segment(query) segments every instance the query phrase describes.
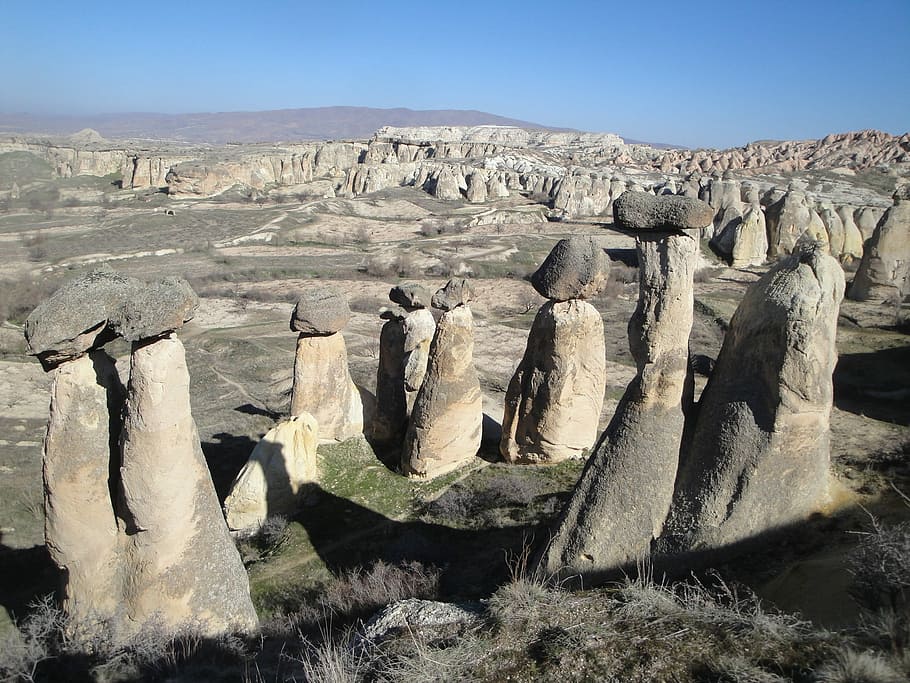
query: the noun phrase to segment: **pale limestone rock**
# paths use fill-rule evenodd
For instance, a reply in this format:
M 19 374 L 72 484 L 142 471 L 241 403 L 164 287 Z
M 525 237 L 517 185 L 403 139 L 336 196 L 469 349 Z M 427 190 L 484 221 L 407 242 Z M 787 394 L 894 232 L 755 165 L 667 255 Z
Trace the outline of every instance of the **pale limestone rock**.
M 838 208 L 837 212 L 842 221 L 844 233 L 844 243 L 841 258 L 844 263 L 849 263 L 855 260 L 862 258 L 863 248 L 863 238 L 861 233 L 854 220 L 854 213 L 852 208 L 848 206 L 842 206 Z
M 56 367 L 51 393 L 50 414 L 43 452 L 43 467 L 45 498 L 45 540 L 51 558 L 62 572 L 62 605 L 77 631 L 90 631 L 101 626 L 95 620 L 110 620 L 122 605 L 125 571 L 119 549 L 118 525 L 111 494 L 117 487 L 116 475 L 120 457 L 116 446 L 121 427 L 120 418 L 125 393 L 112 359 L 99 349 Z
M 810 207 L 809 212 L 810 219 L 805 231 L 801 238 L 805 239 L 808 238 L 822 245 L 825 250 L 830 254 L 830 249 L 829 236 L 825 225 L 818 213 Z
M 871 237 L 878 223 L 881 214 L 875 208 L 866 206 L 860 208 L 855 211 L 854 218 L 856 224 L 862 235 L 864 241 Z
M 845 280 L 840 266 L 819 244 L 800 244 L 792 255 L 781 261 L 749 288 L 730 324 L 714 370 L 701 400 L 689 453 L 680 464 L 673 505 L 658 549 L 668 554 L 707 553 L 751 538 L 763 532 L 802 520 L 825 504 L 828 490 L 829 446 L 829 418 L 833 396 L 832 376 L 837 357 L 835 334 Z
M 843 222 L 833 206 L 828 202 L 822 202 L 819 207 L 818 213 L 827 231 L 830 250 L 831 255 L 836 258 L 841 259 L 844 253 L 845 237 L 845 232 Z
M 300 504 L 301 488 L 306 484 L 318 481 L 317 459 L 318 427 L 315 419 L 307 413 L 302 413 L 280 423 L 268 431 L 257 444 L 246 463 L 235 479 L 223 506 L 228 526 L 232 530 L 257 531 L 269 516 L 278 515 L 290 518 L 295 514 Z
M 467 178 L 467 188 L 466 197 L 469 202 L 474 203 L 483 203 L 487 201 L 487 188 L 483 177 L 480 172 L 474 170 Z
M 408 314 L 403 321 L 404 342 L 403 347 L 403 373 L 405 397 L 408 417 L 410 416 L 419 390 L 425 378 L 431 345 L 436 329 L 436 322 L 429 310 L 419 309 Z
M 437 173 L 433 194 L 437 199 L 448 200 L 456 200 L 461 198 L 461 193 L 459 187 L 458 180 L 454 172 L 447 166 L 445 166 Z
M 767 210 L 766 215 L 769 243 L 769 257 L 774 258 L 791 253 L 797 242 L 810 225 L 811 216 L 805 193 L 795 188 L 790 190 L 778 201 L 770 205 Z
M 189 380 L 182 343 L 171 335 L 151 342 L 138 342 L 133 345 L 128 393 L 121 442 L 122 459 L 121 474 L 126 532 L 126 560 L 129 566 L 125 595 L 129 618 L 138 626 L 154 622 L 174 630 L 188 625 L 206 634 L 253 630 L 258 620 L 250 599 L 248 578 L 224 520 L 204 457 L 190 407 Z
M 506 394 L 500 451 L 506 461 L 516 463 L 557 462 L 582 455 L 583 450 L 591 448 L 595 442 L 604 396 L 606 377 L 603 321 L 599 312 L 588 303 L 576 299 L 562 302 L 549 302 L 540 308 L 532 326 L 524 355 L 510 383 Z
M 659 536 L 670 504 L 683 434 L 685 407 L 691 399 L 684 397 L 688 365 L 688 342 L 693 319 L 693 276 L 698 261 L 699 245 L 697 231 L 654 232 L 639 232 L 636 237 L 639 265 L 639 302 L 629 324 L 629 343 L 638 371 L 625 393 L 609 425 L 588 461 L 577 484 L 551 530 L 551 534 L 534 557 L 535 571 L 542 576 L 579 577 L 586 585 L 603 580 L 647 557 L 652 540 Z M 708 219 L 698 222 L 710 223 L 710 207 L 706 207 Z
M 402 472 L 408 476 L 430 478 L 444 474 L 472 460 L 480 448 L 482 421 L 482 398 L 478 377 L 473 360 L 474 333 L 472 313 L 468 307 L 461 305 L 445 312 L 438 322 L 430 349 L 425 378 L 416 398 L 410 419 L 402 456 Z
M 733 242 L 731 253 L 731 265 L 735 268 L 744 268 L 761 265 L 766 261 L 768 248 L 765 214 L 758 204 L 753 204 L 747 211 L 741 222 L 734 227 Z
M 298 337 L 293 375 L 293 383 L 290 412 L 295 416 L 305 412 L 313 416 L 319 425 L 319 436 L 322 441 L 343 441 L 363 432 L 363 407 L 359 391 L 350 376 L 345 340 L 341 333 L 312 336 L 303 333 Z
M 849 298 L 859 301 L 883 301 L 902 298 L 910 293 L 910 184 L 895 192 L 893 204 L 882 217 L 870 238 L 865 242 L 862 260 L 849 292 Z

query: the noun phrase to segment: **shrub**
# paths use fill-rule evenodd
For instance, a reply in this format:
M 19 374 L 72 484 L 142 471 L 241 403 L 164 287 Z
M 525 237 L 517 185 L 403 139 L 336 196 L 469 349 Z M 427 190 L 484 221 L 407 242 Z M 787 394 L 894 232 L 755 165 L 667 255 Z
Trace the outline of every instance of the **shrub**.
M 872 532 L 865 535 L 859 544 L 851 553 L 849 568 L 852 575 L 851 595 L 864 607 L 873 612 L 886 610 L 905 611 L 910 607 L 910 522 L 904 522 L 889 528 L 877 528 Z

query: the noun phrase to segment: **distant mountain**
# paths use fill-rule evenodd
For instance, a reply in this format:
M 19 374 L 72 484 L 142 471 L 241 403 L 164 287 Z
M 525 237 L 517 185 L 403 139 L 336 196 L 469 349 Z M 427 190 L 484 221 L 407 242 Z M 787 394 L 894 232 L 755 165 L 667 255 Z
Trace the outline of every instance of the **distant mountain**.
M 370 137 L 381 126 L 456 126 L 499 125 L 559 131 L 568 131 L 572 129 L 556 128 L 473 110 L 413 110 L 404 108 L 386 109 L 341 106 L 249 112 L 229 112 L 182 114 L 131 113 L 76 116 L 56 116 L 0 113 L 0 133 L 33 133 L 51 135 L 69 135 L 86 128 L 95 129 L 106 139 L 145 139 L 217 144 L 232 142 L 289 142 L 299 140 L 359 139 Z

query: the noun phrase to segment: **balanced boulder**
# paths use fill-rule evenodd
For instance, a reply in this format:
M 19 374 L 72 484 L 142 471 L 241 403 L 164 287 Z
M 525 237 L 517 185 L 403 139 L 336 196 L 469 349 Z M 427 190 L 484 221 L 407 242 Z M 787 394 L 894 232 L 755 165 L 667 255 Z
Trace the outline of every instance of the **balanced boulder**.
M 300 332 L 296 349 L 290 412 L 294 416 L 306 412 L 315 418 L 319 426 L 319 438 L 324 441 L 342 441 L 361 433 L 363 429 L 363 408 L 359 391 L 350 377 L 345 339 L 340 331 L 349 318 L 350 310 L 342 294 L 332 287 L 309 290 L 300 298 L 291 319 L 291 330 Z
M 567 301 L 571 299 L 588 299 L 601 291 L 606 283 L 609 273 L 609 260 L 604 251 L 592 237 L 578 236 L 561 240 L 555 245 L 539 268 L 530 278 L 531 284 L 544 297 L 554 301 Z

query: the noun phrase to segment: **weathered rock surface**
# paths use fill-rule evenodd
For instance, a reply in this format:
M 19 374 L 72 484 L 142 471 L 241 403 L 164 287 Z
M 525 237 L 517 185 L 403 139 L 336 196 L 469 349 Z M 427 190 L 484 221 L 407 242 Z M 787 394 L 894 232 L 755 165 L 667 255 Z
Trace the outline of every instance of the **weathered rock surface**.
M 408 408 L 405 393 L 405 383 L 404 318 L 395 316 L 388 320 L 383 326 L 380 333 L 376 391 L 376 407 L 370 427 L 370 435 L 373 440 L 380 443 L 391 443 L 400 441 L 406 432 L 408 417 Z
M 852 207 L 847 206 L 837 208 L 837 212 L 842 221 L 844 232 L 844 243 L 841 257 L 843 262 L 847 263 L 862 258 L 863 250 L 863 239 L 862 234 L 859 229 L 854 220 Z
M 506 462 L 518 463 L 556 462 L 579 456 L 594 445 L 603 404 L 606 379 L 604 331 L 601 315 L 594 307 L 583 301 L 571 300 L 563 302 L 549 302 L 540 308 L 532 326 L 524 355 L 510 383 L 506 394 L 500 451 Z
M 430 307 L 431 296 L 429 291 L 424 287 L 418 284 L 412 283 L 398 284 L 389 291 L 389 299 L 393 302 L 407 309 L 419 309 Z
M 45 541 L 52 560 L 62 572 L 62 607 L 79 629 L 99 628 L 101 624 L 92 622 L 111 619 L 122 605 L 125 574 L 119 550 L 119 538 L 116 514 L 112 502 L 112 492 L 117 490 L 117 474 L 120 458 L 117 446 L 121 427 L 120 418 L 125 394 L 112 359 L 100 349 L 61 364 L 55 371 L 51 393 L 50 414 L 43 452 L 43 467 L 45 498 Z
M 295 331 L 309 335 L 323 335 L 334 334 L 344 328 L 351 316 L 351 312 L 346 298 L 343 292 L 336 287 L 329 285 L 323 285 L 308 289 L 302 293 L 292 313 L 290 324 L 291 331 Z
M 320 441 L 343 441 L 363 432 L 363 408 L 359 391 L 350 377 L 345 340 L 341 333 L 317 336 L 301 333 L 298 339 L 293 374 L 293 385 L 290 412 L 295 416 L 305 412 L 313 416 L 318 423 Z
M 677 229 L 704 228 L 713 222 L 714 210 L 704 202 L 690 197 L 665 195 L 658 197 L 644 192 L 626 191 L 613 204 L 614 219 L 617 224 L 628 229 L 665 231 Z
M 457 306 L 443 314 L 438 323 L 430 348 L 425 378 L 417 394 L 408 427 L 401 465 L 402 472 L 409 476 L 430 478 L 444 474 L 472 460 L 480 448 L 482 421 L 482 398 L 478 377 L 473 360 L 474 330 L 472 313 L 467 306 Z
M 593 238 L 585 236 L 575 236 L 558 241 L 544 261 L 530 279 L 532 285 L 543 296 L 554 301 L 566 301 L 570 299 L 586 299 L 595 296 L 605 286 L 609 273 L 609 259 L 604 251 Z
M 258 623 L 250 598 L 248 577 L 228 531 L 203 454 L 190 408 L 189 380 L 182 343 L 172 336 L 132 345 L 130 378 L 122 436 L 122 460 L 121 473 L 128 545 L 126 555 L 129 566 L 125 595 L 130 619 L 139 626 L 154 620 L 172 630 L 191 625 L 204 633 L 214 634 L 234 630 L 251 631 Z
M 744 268 L 763 264 L 767 258 L 768 245 L 765 215 L 760 206 L 756 204 L 747 209 L 742 221 L 734 226 L 733 231 L 731 256 L 731 265 L 735 268 Z
M 183 278 L 168 277 L 158 282 L 148 283 L 121 274 L 109 268 L 95 270 L 81 278 L 69 282 L 36 307 L 25 322 L 25 334 L 30 354 L 35 355 L 47 366 L 75 357 L 118 336 L 131 341 L 158 336 L 178 329 L 194 315 L 199 299 Z
M 435 292 L 431 301 L 433 307 L 445 311 L 450 311 L 459 306 L 463 306 L 474 300 L 475 294 L 474 288 L 468 279 L 453 278 L 448 281 L 446 285 Z
M 603 580 L 621 568 L 626 568 L 648 556 L 652 540 L 660 534 L 671 500 L 683 434 L 688 362 L 688 342 L 693 319 L 693 277 L 698 259 L 698 236 L 674 231 L 638 234 L 636 241 L 639 264 L 639 303 L 629 323 L 629 345 L 639 371 L 626 390 L 610 424 L 589 459 L 574 490 L 557 519 L 550 536 L 535 556 L 536 572 L 542 576 L 580 577 L 586 584 Z M 699 211 L 697 221 L 701 222 L 705 214 Z
M 425 378 L 431 345 L 436 329 L 436 322 L 429 310 L 421 310 L 412 311 L 403 321 L 404 342 L 403 347 L 404 354 L 403 361 L 404 369 L 403 374 L 407 415 L 411 414 L 417 394 Z
M 424 635 L 430 630 L 458 626 L 465 627 L 481 622 L 483 609 L 480 604 L 463 605 L 410 598 L 390 604 L 372 617 L 353 638 L 353 646 L 363 648 L 374 646 L 391 637 L 403 634 L 411 634 L 413 629 L 417 629 Z
M 290 518 L 295 514 L 300 504 L 301 489 L 304 485 L 318 480 L 317 458 L 318 426 L 315 419 L 307 413 L 302 413 L 280 423 L 268 431 L 257 444 L 246 463 L 235 479 L 224 503 L 224 509 L 228 527 L 232 530 L 257 531 L 269 516 L 278 515 Z
M 819 206 L 817 212 L 824 225 L 827 232 L 829 247 L 831 255 L 840 260 L 844 254 L 845 240 L 845 234 L 843 222 L 831 203 L 829 202 L 822 202 Z
M 702 397 L 690 450 L 680 466 L 671 512 L 657 548 L 664 553 L 708 552 L 749 539 L 761 533 L 803 519 L 826 503 L 829 461 L 829 418 L 833 395 L 832 375 L 837 359 L 834 334 L 845 280 L 840 266 L 819 244 L 801 246 L 750 287 L 732 319 L 712 375 Z
M 880 301 L 900 299 L 910 293 L 910 185 L 905 185 L 894 194 L 894 205 L 889 208 L 876 227 L 871 237 L 865 244 L 861 262 L 849 292 L 849 298 L 859 301 Z
M 769 246 L 769 257 L 774 258 L 791 253 L 800 237 L 809 227 L 811 219 L 811 212 L 804 192 L 796 187 L 792 187 L 780 200 L 770 205 L 767 209 L 766 216 Z

